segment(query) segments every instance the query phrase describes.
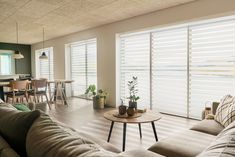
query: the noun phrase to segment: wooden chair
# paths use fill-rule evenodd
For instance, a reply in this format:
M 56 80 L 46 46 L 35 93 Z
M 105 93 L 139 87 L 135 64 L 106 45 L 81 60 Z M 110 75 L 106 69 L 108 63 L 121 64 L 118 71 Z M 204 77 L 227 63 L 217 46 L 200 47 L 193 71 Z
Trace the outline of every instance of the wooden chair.
M 2 100 L 5 101 L 6 100 L 4 96 L 7 95 L 5 94 L 11 90 L 9 86 L 10 85 L 3 85 L 1 86 L 0 87 L 0 95 Z M 10 83 L 8 82 L 15 80 L 12 78 L 8 78 L 10 79 L 0 79 L 0 83 Z
M 38 80 L 31 80 L 31 85 L 32 89 L 28 91 L 28 96 L 30 100 L 31 101 L 32 101 L 31 97 L 33 96 L 34 100 L 35 103 L 39 103 L 40 101 L 40 97 L 42 102 L 43 102 L 43 96 L 45 96 L 47 103 L 49 107 L 50 110 L 51 108 L 47 94 L 47 80 L 45 79 L 40 79 Z
M 6 97 L 6 102 L 9 102 L 9 98 L 11 98 L 13 104 L 17 102 L 22 102 L 23 104 L 24 100 L 24 97 L 28 103 L 27 91 L 28 83 L 29 82 L 25 80 L 23 81 L 16 81 L 12 80 L 14 81 L 10 81 L 10 85 L 9 86 L 11 90 L 10 92 L 5 93 Z

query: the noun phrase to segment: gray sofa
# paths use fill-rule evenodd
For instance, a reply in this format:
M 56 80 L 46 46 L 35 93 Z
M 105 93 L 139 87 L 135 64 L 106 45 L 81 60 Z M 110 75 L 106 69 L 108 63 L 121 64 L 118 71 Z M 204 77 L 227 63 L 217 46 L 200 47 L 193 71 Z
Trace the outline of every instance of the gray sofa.
M 134 150 L 130 151 L 122 152 L 118 149 L 105 141 L 90 136 L 85 133 L 78 132 L 73 129 L 66 126 L 58 122 L 52 120 L 48 115 L 41 111 L 37 110 L 30 112 L 21 112 L 17 110 L 12 106 L 7 104 L 0 104 L 0 157 L 43 157 L 82 157 L 86 156 L 97 157 L 101 157 L 105 156 L 110 157 L 142 157 L 146 156 L 153 157 L 163 157 L 160 155 L 147 150 Z
M 149 150 L 167 157 L 196 157 L 194 156 L 203 157 L 235 157 L 235 122 L 234 122 L 225 128 L 220 124 L 214 120 L 210 120 L 204 119 L 190 129 L 176 134 L 172 136 L 162 140 L 156 143 L 147 150 Z M 218 103 L 213 103 L 212 112 L 215 114 Z
M 215 121 L 213 120 L 203 120 L 196 125 L 189 129 L 162 140 L 156 143 L 147 150 L 135 150 L 122 152 L 112 145 L 107 142 L 77 131 L 51 119 L 49 116 L 42 112 L 37 111 L 25 113 L 21 113 L 11 106 L 9 105 L 0 105 L 0 157 L 17 157 L 21 156 L 36 157 L 82 157 L 86 156 L 101 157 L 144 157 L 196 157 L 194 156 L 203 157 L 230 157 L 235 156 L 235 122 L 234 122 L 225 128 Z M 17 129 L 23 125 L 24 130 Z M 21 136 L 18 135 L 25 131 L 25 134 Z M 32 109 L 36 106 L 30 105 Z M 20 142 L 13 143 L 18 140 Z M 21 137 L 21 140 L 16 138 Z M 9 132 L 9 126 L 11 130 Z M 19 119 L 24 119 L 20 121 Z

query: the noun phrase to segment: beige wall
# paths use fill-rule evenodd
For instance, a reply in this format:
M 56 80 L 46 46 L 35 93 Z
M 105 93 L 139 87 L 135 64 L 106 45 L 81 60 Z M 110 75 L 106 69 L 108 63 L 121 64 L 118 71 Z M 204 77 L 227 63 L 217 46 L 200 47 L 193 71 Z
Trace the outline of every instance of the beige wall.
M 102 26 L 69 35 L 62 37 L 46 41 L 46 47 L 52 46 L 54 49 L 54 62 L 55 78 L 65 78 L 65 44 L 77 41 L 97 37 L 97 52 L 98 60 L 97 58 L 98 68 L 98 87 L 107 90 L 110 94 L 108 102 L 111 106 L 115 106 L 119 98 L 116 98 L 116 55 L 115 38 L 116 34 L 126 32 L 139 30 L 152 27 L 159 27 L 167 25 L 178 24 L 186 22 L 198 20 L 235 14 L 235 0 L 197 0 L 197 1 L 183 5 L 178 6 L 159 11 L 125 20 Z M 37 43 L 32 45 L 32 74 L 35 75 L 35 67 L 34 63 L 35 57 L 35 50 L 41 48 L 41 43 Z

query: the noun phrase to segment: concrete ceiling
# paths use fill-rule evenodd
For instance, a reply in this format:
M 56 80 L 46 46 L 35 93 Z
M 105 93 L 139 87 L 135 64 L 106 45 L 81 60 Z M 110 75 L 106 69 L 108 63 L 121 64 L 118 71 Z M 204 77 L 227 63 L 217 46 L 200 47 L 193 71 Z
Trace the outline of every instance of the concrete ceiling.
M 19 43 L 26 44 L 33 44 L 42 41 L 42 28 L 45 27 L 45 36 L 46 40 L 94 27 L 110 23 L 117 21 L 163 9 L 186 3 L 190 2 L 195 0 L 0 0 L 0 42 L 16 43 L 16 20 L 19 25 Z

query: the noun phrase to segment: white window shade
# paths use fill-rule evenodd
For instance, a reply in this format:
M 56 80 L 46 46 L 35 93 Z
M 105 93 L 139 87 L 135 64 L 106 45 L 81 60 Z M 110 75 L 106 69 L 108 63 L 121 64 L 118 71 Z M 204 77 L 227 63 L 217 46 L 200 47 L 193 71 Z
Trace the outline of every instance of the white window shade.
M 153 108 L 155 108 L 162 112 L 184 116 L 187 116 L 187 28 L 178 28 L 174 29 L 159 31 L 152 33 L 152 100 Z
M 201 111 L 204 107 L 206 102 L 220 101 L 223 96 L 227 94 L 235 95 L 235 81 L 234 77 L 235 53 L 235 20 L 229 20 L 227 21 L 215 22 L 207 24 L 203 24 L 196 26 L 189 27 L 189 38 L 190 46 L 189 44 L 190 66 L 190 79 L 189 112 L 189 116 L 195 118 L 200 118 Z
M 46 49 L 36 50 L 36 56 L 35 54 L 36 60 L 36 70 L 37 76 L 35 77 L 40 78 L 45 78 L 49 80 L 53 80 L 54 78 L 54 65 L 53 52 L 53 48 L 44 48 Z M 45 53 L 48 57 L 48 59 L 39 59 L 39 58 L 44 51 Z
M 88 86 L 92 84 L 97 85 L 97 55 L 96 51 L 97 49 L 96 42 L 93 40 L 91 40 L 91 41 L 87 43 L 87 84 Z
M 71 57 L 71 79 L 75 81 L 72 86 L 72 95 L 75 96 L 80 96 L 84 94 L 89 85 L 93 84 L 97 86 L 97 54 L 96 39 L 89 39 L 91 40 L 87 40 L 74 43 L 70 45 Z
M 139 77 L 138 78 L 138 96 L 140 96 L 140 99 L 138 101 L 138 107 L 142 106 L 149 107 L 150 105 L 150 98 L 149 100 L 150 94 L 150 34 L 148 33 L 144 33 L 142 34 L 122 36 L 120 38 L 120 95 L 123 100 L 124 100 L 125 104 L 128 104 L 128 100 L 126 99 L 129 95 L 129 91 L 127 85 L 128 81 L 131 81 L 133 76 Z
M 229 17 L 225 18 L 181 25 L 168 28 L 151 30 L 143 32 L 132 34 L 120 35 L 120 96 L 125 99 L 128 95 L 127 82 L 134 76 L 138 76 L 139 80 L 139 96 L 142 98 L 138 102 L 152 108 L 156 109 L 161 112 L 188 117 L 193 118 L 200 119 L 203 109 L 208 102 L 220 101 L 223 96 L 228 94 L 235 95 L 235 17 Z
M 72 95 L 79 95 L 84 94 L 84 93 L 86 89 L 86 45 L 82 43 L 81 44 L 71 45 L 71 77 L 74 82 L 72 86 Z

